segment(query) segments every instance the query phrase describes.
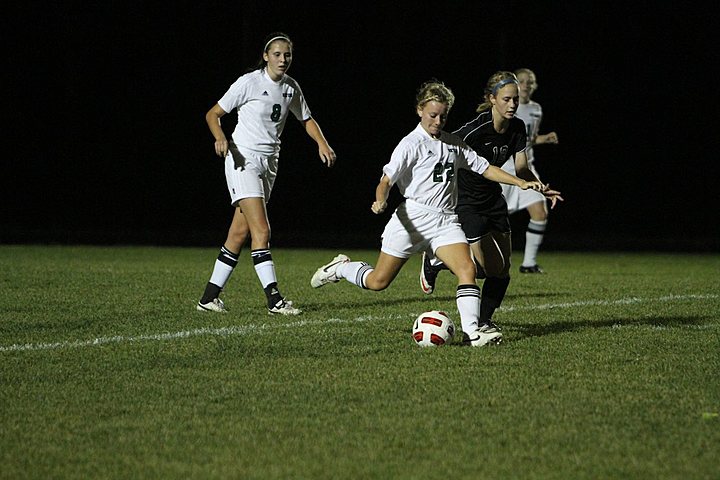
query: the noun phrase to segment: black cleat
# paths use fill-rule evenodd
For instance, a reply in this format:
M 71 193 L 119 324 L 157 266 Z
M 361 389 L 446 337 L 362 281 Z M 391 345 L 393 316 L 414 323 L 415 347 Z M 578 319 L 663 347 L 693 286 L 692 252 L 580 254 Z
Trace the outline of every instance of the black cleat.
M 522 273 L 543 274 L 546 272 L 537 264 L 529 267 L 523 266 L 521 265 L 519 268 L 519 272 Z
M 423 252 L 421 269 L 420 274 L 420 285 L 423 292 L 428 295 L 433 293 L 438 275 L 441 269 L 441 268 L 432 266 L 429 258 L 426 252 Z

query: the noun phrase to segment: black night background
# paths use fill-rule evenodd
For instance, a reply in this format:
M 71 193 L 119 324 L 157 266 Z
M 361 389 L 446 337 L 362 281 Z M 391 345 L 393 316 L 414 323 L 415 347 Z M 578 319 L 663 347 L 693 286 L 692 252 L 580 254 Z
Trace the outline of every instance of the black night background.
M 280 171 L 269 207 L 274 247 L 376 247 L 389 213 L 377 217 L 370 212 L 376 182 L 396 143 L 418 123 L 412 107 L 417 86 L 433 76 L 445 82 L 457 96 L 447 127 L 450 131 L 472 117 L 487 78 L 495 71 L 529 67 L 537 73 L 539 88 L 533 98 L 544 107 L 543 132 L 557 130 L 561 144 L 536 147 L 537 165 L 542 179 L 563 192 L 565 202 L 552 211 L 543 249 L 633 249 L 675 251 L 718 251 L 720 247 L 717 182 L 719 170 L 715 142 L 717 39 L 712 15 L 682 2 L 396 2 L 372 6 L 351 2 L 64 2 L 5 4 L 4 147 L 0 200 L 0 243 L 55 243 L 220 246 L 231 217 L 221 160 L 213 155 L 213 141 L 203 116 L 238 76 L 257 61 L 266 34 L 283 30 L 295 41 L 294 60 L 289 74 L 299 80 L 312 112 L 339 158 L 332 171 L 321 165 L 315 145 L 293 117 L 289 117 L 282 140 Z M 517 213 L 512 220 L 521 233 L 527 217 Z M 223 123 L 229 134 L 234 124 L 230 114 Z

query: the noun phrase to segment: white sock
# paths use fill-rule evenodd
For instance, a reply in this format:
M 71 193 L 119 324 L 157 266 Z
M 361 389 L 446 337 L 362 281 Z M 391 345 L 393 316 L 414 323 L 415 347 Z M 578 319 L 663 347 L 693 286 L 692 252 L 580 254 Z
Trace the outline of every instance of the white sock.
M 478 321 L 480 313 L 481 295 L 480 289 L 477 285 L 471 284 L 466 285 L 458 285 L 456 293 L 456 302 L 461 321 L 461 327 L 463 331 L 469 335 L 473 333 L 478 327 Z
M 212 274 L 209 281 L 213 284 L 223 289 L 238 262 L 238 255 L 231 252 L 223 246 L 215 262 Z
M 526 241 L 523 261 L 521 266 L 530 267 L 537 264 L 537 255 L 539 248 L 542 243 L 547 223 L 547 220 L 539 223 L 530 219 L 526 233 Z
M 273 261 L 269 249 L 261 249 L 250 252 L 254 263 L 254 268 L 263 288 L 265 288 L 272 283 L 277 283 L 277 279 Z
M 366 288 L 364 282 L 367 275 L 375 269 L 373 267 L 364 262 L 354 261 L 356 262 L 349 262 L 339 265 L 336 271 L 336 276 L 341 279 L 343 278 L 349 282 L 361 288 Z

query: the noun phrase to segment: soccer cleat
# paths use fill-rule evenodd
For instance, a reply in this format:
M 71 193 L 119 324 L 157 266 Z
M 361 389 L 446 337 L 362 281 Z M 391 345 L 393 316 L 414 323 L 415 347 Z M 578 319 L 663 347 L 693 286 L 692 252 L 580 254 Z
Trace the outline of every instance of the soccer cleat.
M 423 292 L 428 295 L 433 293 L 438 275 L 441 269 L 432 265 L 429 257 L 426 252 L 423 252 L 421 269 L 420 274 L 420 285 Z
M 519 272 L 522 273 L 544 274 L 545 272 L 540 266 L 536 264 L 537 265 L 529 266 L 529 267 L 520 265 L 522 266 L 519 267 Z
M 503 335 L 502 334 L 499 327 L 492 322 L 489 321 L 481 325 L 470 335 L 463 333 L 463 344 L 475 347 L 481 347 L 489 344 L 493 345 L 497 345 L 501 343 Z
M 293 307 L 292 301 L 281 299 L 276 305 L 272 307 L 268 307 L 269 314 L 295 315 L 298 315 L 303 312 L 300 309 Z
M 215 298 L 211 301 L 203 304 L 203 303 L 198 302 L 196 308 L 198 311 L 205 312 L 210 312 L 227 313 L 227 309 L 225 307 L 223 302 L 219 298 Z
M 313 288 L 318 288 L 330 283 L 336 283 L 340 281 L 336 274 L 337 268 L 342 264 L 350 262 L 350 258 L 343 254 L 339 254 L 329 263 L 319 268 L 312 277 L 310 283 Z

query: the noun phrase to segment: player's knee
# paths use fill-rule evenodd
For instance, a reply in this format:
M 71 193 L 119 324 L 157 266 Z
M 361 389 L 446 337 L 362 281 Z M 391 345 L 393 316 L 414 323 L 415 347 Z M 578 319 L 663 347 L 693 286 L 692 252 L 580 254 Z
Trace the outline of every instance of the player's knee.
M 455 266 L 455 271 L 452 271 L 461 282 L 466 283 L 465 279 L 470 279 L 474 282 L 476 275 L 476 266 L 474 261 L 471 260 L 466 262 L 462 262 Z
M 234 245 L 242 246 L 245 242 L 249 234 L 249 231 L 246 227 L 244 228 L 236 226 L 231 226 L 228 232 L 227 242 Z
M 376 272 L 371 272 L 366 278 L 364 283 L 365 288 L 375 291 L 380 291 L 386 289 L 390 285 L 391 281 L 389 278 L 386 278 L 379 275 L 372 275 Z
M 253 243 L 264 244 L 269 244 L 271 236 L 271 231 L 269 225 L 262 225 L 264 226 L 259 226 L 253 229 L 250 233 L 253 239 Z

